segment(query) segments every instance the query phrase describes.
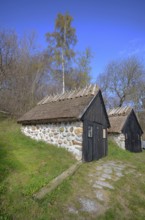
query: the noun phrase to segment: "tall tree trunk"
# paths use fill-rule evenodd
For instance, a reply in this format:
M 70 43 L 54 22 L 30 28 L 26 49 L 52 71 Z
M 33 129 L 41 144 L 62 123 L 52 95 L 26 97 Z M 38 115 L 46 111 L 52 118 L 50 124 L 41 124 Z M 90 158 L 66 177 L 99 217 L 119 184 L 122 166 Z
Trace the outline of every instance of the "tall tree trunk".
M 64 51 L 62 51 L 62 78 L 63 82 L 62 89 L 62 93 L 66 92 L 65 91 L 65 73 L 64 60 Z
M 64 30 L 64 34 L 63 39 L 64 37 L 63 42 L 62 56 L 62 69 L 63 77 L 62 75 L 63 81 L 63 90 L 62 91 L 64 94 L 65 90 L 65 66 L 64 53 L 66 45 L 66 20 L 65 18 Z

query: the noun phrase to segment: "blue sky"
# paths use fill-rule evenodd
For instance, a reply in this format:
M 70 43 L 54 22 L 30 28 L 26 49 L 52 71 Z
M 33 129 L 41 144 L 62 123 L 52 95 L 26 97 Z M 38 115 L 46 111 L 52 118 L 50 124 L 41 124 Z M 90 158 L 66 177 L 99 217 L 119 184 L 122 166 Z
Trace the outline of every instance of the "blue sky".
M 73 25 L 76 29 L 78 41 L 76 49 L 83 50 L 87 47 L 91 47 L 94 56 L 91 64 L 92 66 L 92 77 L 94 81 L 98 74 L 102 72 L 107 64 L 112 60 L 118 59 L 132 55 L 136 55 L 140 57 L 145 64 L 145 0 L 0 0 L 0 28 L 10 29 L 14 29 L 21 35 L 32 30 L 36 31 L 38 35 L 38 41 L 44 48 L 46 44 L 45 37 L 45 32 L 52 32 L 54 28 L 54 22 L 58 13 L 62 13 L 69 12 L 72 17 L 74 18 Z

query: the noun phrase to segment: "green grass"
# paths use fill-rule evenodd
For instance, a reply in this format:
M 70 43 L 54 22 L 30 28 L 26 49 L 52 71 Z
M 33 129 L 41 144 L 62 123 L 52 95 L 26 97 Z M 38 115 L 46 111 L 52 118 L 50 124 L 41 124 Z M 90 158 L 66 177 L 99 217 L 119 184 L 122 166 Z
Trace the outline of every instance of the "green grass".
M 33 193 L 39 190 L 43 186 L 50 182 L 53 178 L 57 176 L 72 165 L 75 161 L 72 155 L 64 149 L 60 148 L 47 144 L 43 142 L 37 142 L 26 137 L 20 132 L 20 126 L 16 124 L 13 120 L 0 117 L 0 219 L 35 219 L 41 213 L 42 217 L 43 209 L 39 208 L 38 203 L 34 200 L 32 198 Z
M 144 207 L 145 201 L 145 151 L 141 153 L 132 153 L 120 149 L 109 139 L 109 147 L 108 156 L 100 160 L 89 163 L 83 163 L 75 174 L 66 180 L 55 190 L 43 199 L 38 201 L 31 195 L 45 185 L 76 161 L 74 159 L 66 150 L 40 142 L 34 141 L 20 133 L 20 126 L 10 119 L 2 118 L 0 116 L 0 220 L 6 220 L 10 219 L 21 220 L 29 219 L 44 220 L 70 220 L 68 219 L 77 220 L 83 219 L 94 220 L 117 220 L 129 219 L 132 220 L 145 220 L 145 211 Z M 104 213 L 96 217 L 93 213 L 87 213 L 81 212 L 77 215 L 68 212 L 68 207 L 73 205 L 79 209 L 80 205 L 77 200 L 83 196 L 90 196 L 94 199 L 94 194 L 89 184 L 89 179 L 88 174 L 94 170 L 94 174 L 96 171 L 96 164 L 108 162 L 106 161 L 119 161 L 133 168 L 135 172 L 122 177 L 119 181 L 115 182 L 115 189 L 108 194 L 109 199 L 108 208 Z
M 145 212 L 144 208 L 145 200 L 145 152 L 139 153 L 132 153 L 119 149 L 113 142 L 109 140 L 109 149 L 108 156 L 100 160 L 89 163 L 84 163 L 75 174 L 68 179 L 63 182 L 55 191 L 48 195 L 39 203 L 47 213 L 48 209 L 50 214 L 46 215 L 46 219 L 62 219 L 70 220 L 68 219 L 77 220 L 83 219 L 96 220 L 117 220 L 124 220 L 128 219 L 132 220 L 141 220 L 145 219 Z M 119 161 L 136 170 L 135 174 L 129 174 L 125 176 L 115 183 L 115 188 L 109 195 L 109 202 L 108 209 L 102 214 L 96 217 L 93 213 L 89 213 L 81 212 L 77 215 L 68 212 L 68 207 L 73 205 L 75 207 L 79 209 L 81 207 L 77 200 L 81 197 L 86 197 L 91 196 L 92 200 L 94 197 L 94 193 L 90 187 L 88 175 L 94 168 L 94 173 L 96 172 L 95 168 L 98 163 L 102 162 L 113 161 Z
M 120 149 L 109 139 L 109 149 L 108 156 L 100 160 L 89 163 L 84 163 L 75 174 L 68 179 L 63 182 L 54 192 L 46 196 L 44 200 L 41 201 L 41 205 L 46 211 L 49 206 L 49 219 L 65 219 L 67 220 L 72 219 L 78 220 L 82 219 L 103 220 L 127 220 L 125 219 L 134 220 L 141 220 L 145 219 L 145 212 L 144 208 L 145 200 L 145 152 L 139 153 L 132 153 Z M 92 172 L 94 168 L 94 173 L 96 173 L 95 168 L 97 164 L 106 162 L 108 161 L 117 161 L 125 164 L 135 170 L 135 173 L 131 173 L 123 177 L 118 181 L 114 183 L 115 189 L 108 193 L 109 202 L 108 203 L 108 209 L 102 214 L 96 217 L 93 213 L 79 212 L 79 215 L 68 213 L 68 207 L 73 205 L 73 206 L 78 209 L 81 207 L 77 200 L 81 197 L 88 197 L 94 198 L 94 194 L 91 187 L 90 187 L 88 174 Z
M 132 154 L 132 153 L 128 151 L 124 151 L 124 150 L 119 148 L 119 147 L 116 146 L 115 142 L 113 142 L 113 141 L 109 139 L 108 142 L 109 148 L 108 152 L 109 150 L 108 154 L 110 161 L 111 159 L 116 160 L 124 160 L 122 161 L 130 160 L 134 154 Z
M 119 161 L 128 166 L 132 167 L 135 171 L 134 173 L 129 173 L 131 174 L 126 175 L 117 182 L 116 182 L 114 191 L 110 194 L 110 201 L 109 203 L 110 207 L 105 213 L 98 217 L 99 220 L 117 220 L 115 219 L 122 220 L 141 220 L 145 219 L 145 212 L 144 208 L 145 200 L 145 151 L 144 151 L 140 153 L 132 153 L 128 151 L 125 151 L 117 147 L 115 143 L 111 140 L 109 140 L 109 149 L 108 156 L 102 160 L 106 161 L 111 160 L 115 161 Z

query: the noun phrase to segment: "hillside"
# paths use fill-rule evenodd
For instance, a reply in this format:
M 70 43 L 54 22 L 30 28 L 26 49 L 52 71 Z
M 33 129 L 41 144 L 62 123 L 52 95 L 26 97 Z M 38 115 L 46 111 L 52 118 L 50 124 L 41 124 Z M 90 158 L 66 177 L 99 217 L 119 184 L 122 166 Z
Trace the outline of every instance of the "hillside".
M 72 165 L 75 161 L 71 154 L 64 149 L 59 148 L 42 142 L 37 142 L 26 137 L 20 132 L 20 128 L 14 121 L 10 119 L 6 119 L 4 115 L 1 115 L 0 120 L 0 205 L 0 219 L 2 219 L 1 216 L 7 216 L 14 219 L 24 219 L 29 214 L 30 210 L 37 209 L 38 205 L 32 198 L 33 193 L 39 190 L 39 189 Z M 30 219 L 29 217 L 26 219 Z
M 98 161 L 87 163 L 83 163 L 75 174 L 66 180 L 57 188 L 51 193 L 47 195 L 42 199 L 38 200 L 34 199 L 33 193 L 38 191 L 41 187 L 45 185 L 75 162 L 74 158 L 66 150 L 41 142 L 37 142 L 30 139 L 21 134 L 19 126 L 12 120 L 1 117 L 0 122 L 0 219 L 5 220 L 9 220 L 13 219 L 18 220 L 32 219 L 40 220 L 45 219 L 50 220 L 54 219 L 65 220 L 83 220 L 87 219 L 92 220 L 109 220 L 116 219 L 120 220 L 125 219 L 141 220 L 145 219 L 145 212 L 144 208 L 145 200 L 145 151 L 136 154 L 119 149 L 112 141 L 109 141 L 109 155 Z

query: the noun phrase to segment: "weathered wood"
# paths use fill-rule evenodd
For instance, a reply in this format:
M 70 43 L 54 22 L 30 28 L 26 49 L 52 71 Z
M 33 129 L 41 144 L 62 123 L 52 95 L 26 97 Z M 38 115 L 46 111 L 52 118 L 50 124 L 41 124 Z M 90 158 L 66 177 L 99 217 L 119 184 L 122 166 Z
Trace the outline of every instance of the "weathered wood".
M 141 138 L 142 132 L 136 118 L 134 111 L 132 111 L 127 119 L 127 120 L 122 131 L 122 132 L 125 136 L 125 148 L 130 151 L 133 152 L 140 152 L 142 151 L 141 144 Z
M 108 133 L 117 134 L 124 134 L 125 138 L 125 143 L 123 143 L 126 149 L 132 152 L 139 152 L 142 150 L 141 147 L 141 136 L 143 133 L 143 132 L 138 120 L 134 111 L 131 107 L 125 106 L 127 107 L 119 107 L 108 111 L 109 119 L 111 124 L 111 128 L 108 131 Z
M 66 99 L 75 98 L 76 98 L 89 95 L 91 94 L 93 95 L 97 94 L 97 93 L 99 89 L 96 85 L 91 85 L 91 84 L 85 87 L 86 88 L 80 89 L 80 88 L 75 90 L 69 91 L 64 92 L 66 93 L 63 93 L 59 94 L 61 93 L 54 95 L 50 95 L 46 97 L 38 103 L 38 105 L 41 104 L 45 104 L 50 102 L 54 102 Z
M 124 115 L 129 111 L 130 107 L 126 106 L 124 107 L 122 107 L 114 108 L 108 111 L 108 115 L 111 116 L 119 115 L 117 116 L 121 115 Z
M 107 129 L 109 127 L 109 123 L 107 114 L 105 108 L 102 97 L 100 91 L 93 101 L 86 112 L 83 117 L 83 142 L 83 158 L 86 162 L 87 161 L 97 160 L 107 155 L 108 149 L 107 135 L 106 138 L 103 138 L 103 129 Z M 91 126 L 92 126 L 93 130 L 93 137 L 88 137 L 88 127 Z

